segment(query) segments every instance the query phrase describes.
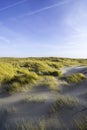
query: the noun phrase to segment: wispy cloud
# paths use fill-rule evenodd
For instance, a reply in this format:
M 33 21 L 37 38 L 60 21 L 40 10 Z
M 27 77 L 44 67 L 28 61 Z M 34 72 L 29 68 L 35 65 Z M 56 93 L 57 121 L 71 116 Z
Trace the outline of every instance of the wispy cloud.
M 73 0 L 66 0 L 68 1 L 64 1 L 59 3 L 59 2 L 55 4 L 48 6 L 45 7 L 37 10 L 35 11 L 29 12 L 24 14 L 18 17 L 22 18 L 21 17 L 34 15 L 41 12 L 51 9 L 57 7 L 61 6 L 65 4 L 67 4 Z
M 0 36 L 0 44 L 1 42 L 10 43 L 10 42 L 11 41 L 6 38 L 2 36 Z
M 29 0 L 22 0 L 13 4 L 11 4 L 7 6 L 0 9 L 0 12 L 4 11 L 8 9 L 16 6 L 26 2 L 27 1 Z

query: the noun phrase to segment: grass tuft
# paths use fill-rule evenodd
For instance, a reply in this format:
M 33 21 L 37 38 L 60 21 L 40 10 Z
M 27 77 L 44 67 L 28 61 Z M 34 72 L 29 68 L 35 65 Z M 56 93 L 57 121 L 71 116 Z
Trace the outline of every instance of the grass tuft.
M 82 81 L 87 79 L 87 78 L 84 74 L 80 73 L 76 73 L 74 74 L 73 74 L 67 77 L 67 81 L 70 83 L 78 83 Z

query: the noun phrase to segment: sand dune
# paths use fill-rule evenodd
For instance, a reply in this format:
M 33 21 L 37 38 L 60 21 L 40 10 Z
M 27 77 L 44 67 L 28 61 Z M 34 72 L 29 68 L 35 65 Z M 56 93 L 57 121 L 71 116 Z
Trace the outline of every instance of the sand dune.
M 87 81 L 83 81 L 83 82 L 73 85 L 61 88 L 61 92 L 47 90 L 46 88 L 44 89 L 34 89 L 26 93 L 22 93 L 14 94 L 9 96 L 5 96 L 1 95 L 0 98 L 0 130 L 7 130 L 7 126 L 10 127 L 12 127 L 8 129 L 12 129 L 13 125 L 14 126 L 16 127 L 14 122 L 16 122 L 20 125 L 21 124 L 22 126 L 22 121 L 23 119 L 26 125 L 26 121 L 36 124 L 31 127 L 33 127 L 41 121 L 46 128 L 48 130 L 52 129 L 65 130 L 69 129 L 70 130 L 77 130 L 77 125 L 76 127 L 75 121 L 77 121 L 81 120 L 82 117 L 87 115 Z M 71 74 L 80 72 L 85 74 L 85 73 L 87 69 L 86 67 L 78 66 L 79 67 L 74 67 L 64 68 L 62 71 L 65 76 L 67 76 Z M 59 103 L 63 102 L 62 105 L 56 106 L 60 108 L 54 108 L 55 112 L 51 111 L 51 110 L 56 102 L 57 99 L 60 99 L 61 102 Z M 20 129 L 18 126 L 18 130 L 21 130 L 21 126 Z M 7 124 L 9 125 L 7 125 L 5 129 L 5 126 Z M 30 128 L 31 129 L 29 125 L 28 128 Z M 69 100 L 69 104 L 68 102 Z

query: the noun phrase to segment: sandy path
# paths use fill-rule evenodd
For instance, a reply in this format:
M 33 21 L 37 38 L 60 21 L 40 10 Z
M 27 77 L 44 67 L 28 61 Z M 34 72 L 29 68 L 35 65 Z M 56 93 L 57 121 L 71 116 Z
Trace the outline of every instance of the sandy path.
M 62 73 L 66 76 L 68 76 L 74 73 L 83 72 L 86 68 L 87 70 L 87 67 L 85 66 L 76 66 L 72 67 L 66 67 L 62 69 Z

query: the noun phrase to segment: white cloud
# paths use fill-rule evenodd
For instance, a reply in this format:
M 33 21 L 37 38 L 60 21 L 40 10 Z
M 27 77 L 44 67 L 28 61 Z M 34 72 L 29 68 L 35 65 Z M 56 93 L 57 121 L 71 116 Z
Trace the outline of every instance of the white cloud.
M 70 10 L 69 11 L 69 12 L 65 18 L 65 21 L 64 21 L 67 26 L 68 29 L 69 27 L 70 31 L 68 35 L 65 39 L 66 46 L 70 46 L 71 49 L 69 50 L 73 51 L 73 54 L 76 54 L 75 52 L 76 51 L 78 52 L 77 54 L 77 56 L 79 52 L 79 54 L 81 55 L 81 54 L 83 55 L 84 53 L 87 57 L 87 51 L 86 53 L 87 45 L 87 14 L 86 1 L 84 0 L 84 2 L 80 0 L 79 1 L 75 1 L 73 5 L 72 5 Z

